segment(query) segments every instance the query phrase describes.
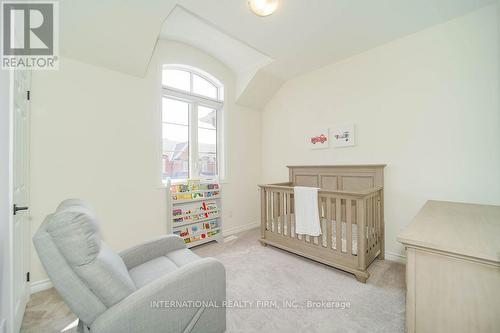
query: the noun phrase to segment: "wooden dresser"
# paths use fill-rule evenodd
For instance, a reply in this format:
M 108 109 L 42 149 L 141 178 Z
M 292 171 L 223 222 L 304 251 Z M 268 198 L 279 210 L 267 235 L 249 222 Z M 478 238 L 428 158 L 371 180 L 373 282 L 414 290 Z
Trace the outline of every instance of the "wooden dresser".
M 500 206 L 494 206 L 435 201 L 428 201 L 407 228 L 397 238 L 406 247 L 407 259 L 406 277 L 407 287 L 406 310 L 406 327 L 408 332 L 500 332 Z

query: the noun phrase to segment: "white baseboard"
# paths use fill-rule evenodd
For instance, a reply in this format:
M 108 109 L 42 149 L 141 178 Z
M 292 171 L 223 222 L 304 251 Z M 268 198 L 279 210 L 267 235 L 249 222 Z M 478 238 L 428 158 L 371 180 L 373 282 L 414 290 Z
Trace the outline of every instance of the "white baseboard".
M 6 321 L 5 319 L 1 319 L 0 322 L 0 333 L 6 333 Z
M 385 252 L 385 260 L 393 261 L 398 262 L 404 264 L 406 264 L 406 256 L 404 256 L 404 255 L 392 252 Z
M 35 281 L 37 282 L 32 282 L 30 285 L 30 292 L 31 294 L 52 288 L 52 284 L 50 280 L 48 279 L 44 279 L 46 280 Z
M 227 236 L 235 234 L 241 232 L 249 230 L 256 228 L 260 226 L 260 221 L 254 221 L 246 224 L 233 227 L 229 228 L 225 228 L 223 231 L 223 237 L 227 237 Z

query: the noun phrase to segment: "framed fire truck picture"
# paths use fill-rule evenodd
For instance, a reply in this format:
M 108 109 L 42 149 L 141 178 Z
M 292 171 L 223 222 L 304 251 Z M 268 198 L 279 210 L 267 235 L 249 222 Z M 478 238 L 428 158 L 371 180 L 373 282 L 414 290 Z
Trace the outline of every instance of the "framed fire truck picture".
M 312 132 L 308 137 L 308 144 L 311 150 L 312 149 L 325 149 L 329 148 L 329 143 L 330 139 L 329 134 L 329 129 L 327 128 L 325 129 L 321 129 L 317 131 Z

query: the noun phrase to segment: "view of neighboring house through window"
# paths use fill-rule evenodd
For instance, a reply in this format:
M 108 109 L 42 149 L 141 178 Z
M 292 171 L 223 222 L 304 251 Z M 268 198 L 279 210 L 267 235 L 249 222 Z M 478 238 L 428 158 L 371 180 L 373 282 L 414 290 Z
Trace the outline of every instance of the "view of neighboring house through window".
M 164 65 L 162 73 L 162 181 L 166 182 L 168 178 L 175 180 L 194 178 L 212 178 L 220 176 L 222 167 L 221 130 L 221 117 L 223 102 L 223 87 L 217 80 L 206 73 L 191 67 L 175 65 Z

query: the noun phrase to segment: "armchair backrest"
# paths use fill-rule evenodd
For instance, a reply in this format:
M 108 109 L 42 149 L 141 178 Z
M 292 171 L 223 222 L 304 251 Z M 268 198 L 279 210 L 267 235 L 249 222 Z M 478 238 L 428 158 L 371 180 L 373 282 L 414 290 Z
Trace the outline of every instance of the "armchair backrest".
M 117 303 L 137 289 L 129 275 L 124 263 L 120 256 L 113 252 L 101 239 L 97 219 L 92 209 L 78 199 L 69 199 L 60 204 L 55 213 L 48 216 L 33 237 L 33 241 L 42 263 L 55 288 L 73 312 L 85 323 L 90 324 L 108 308 Z

